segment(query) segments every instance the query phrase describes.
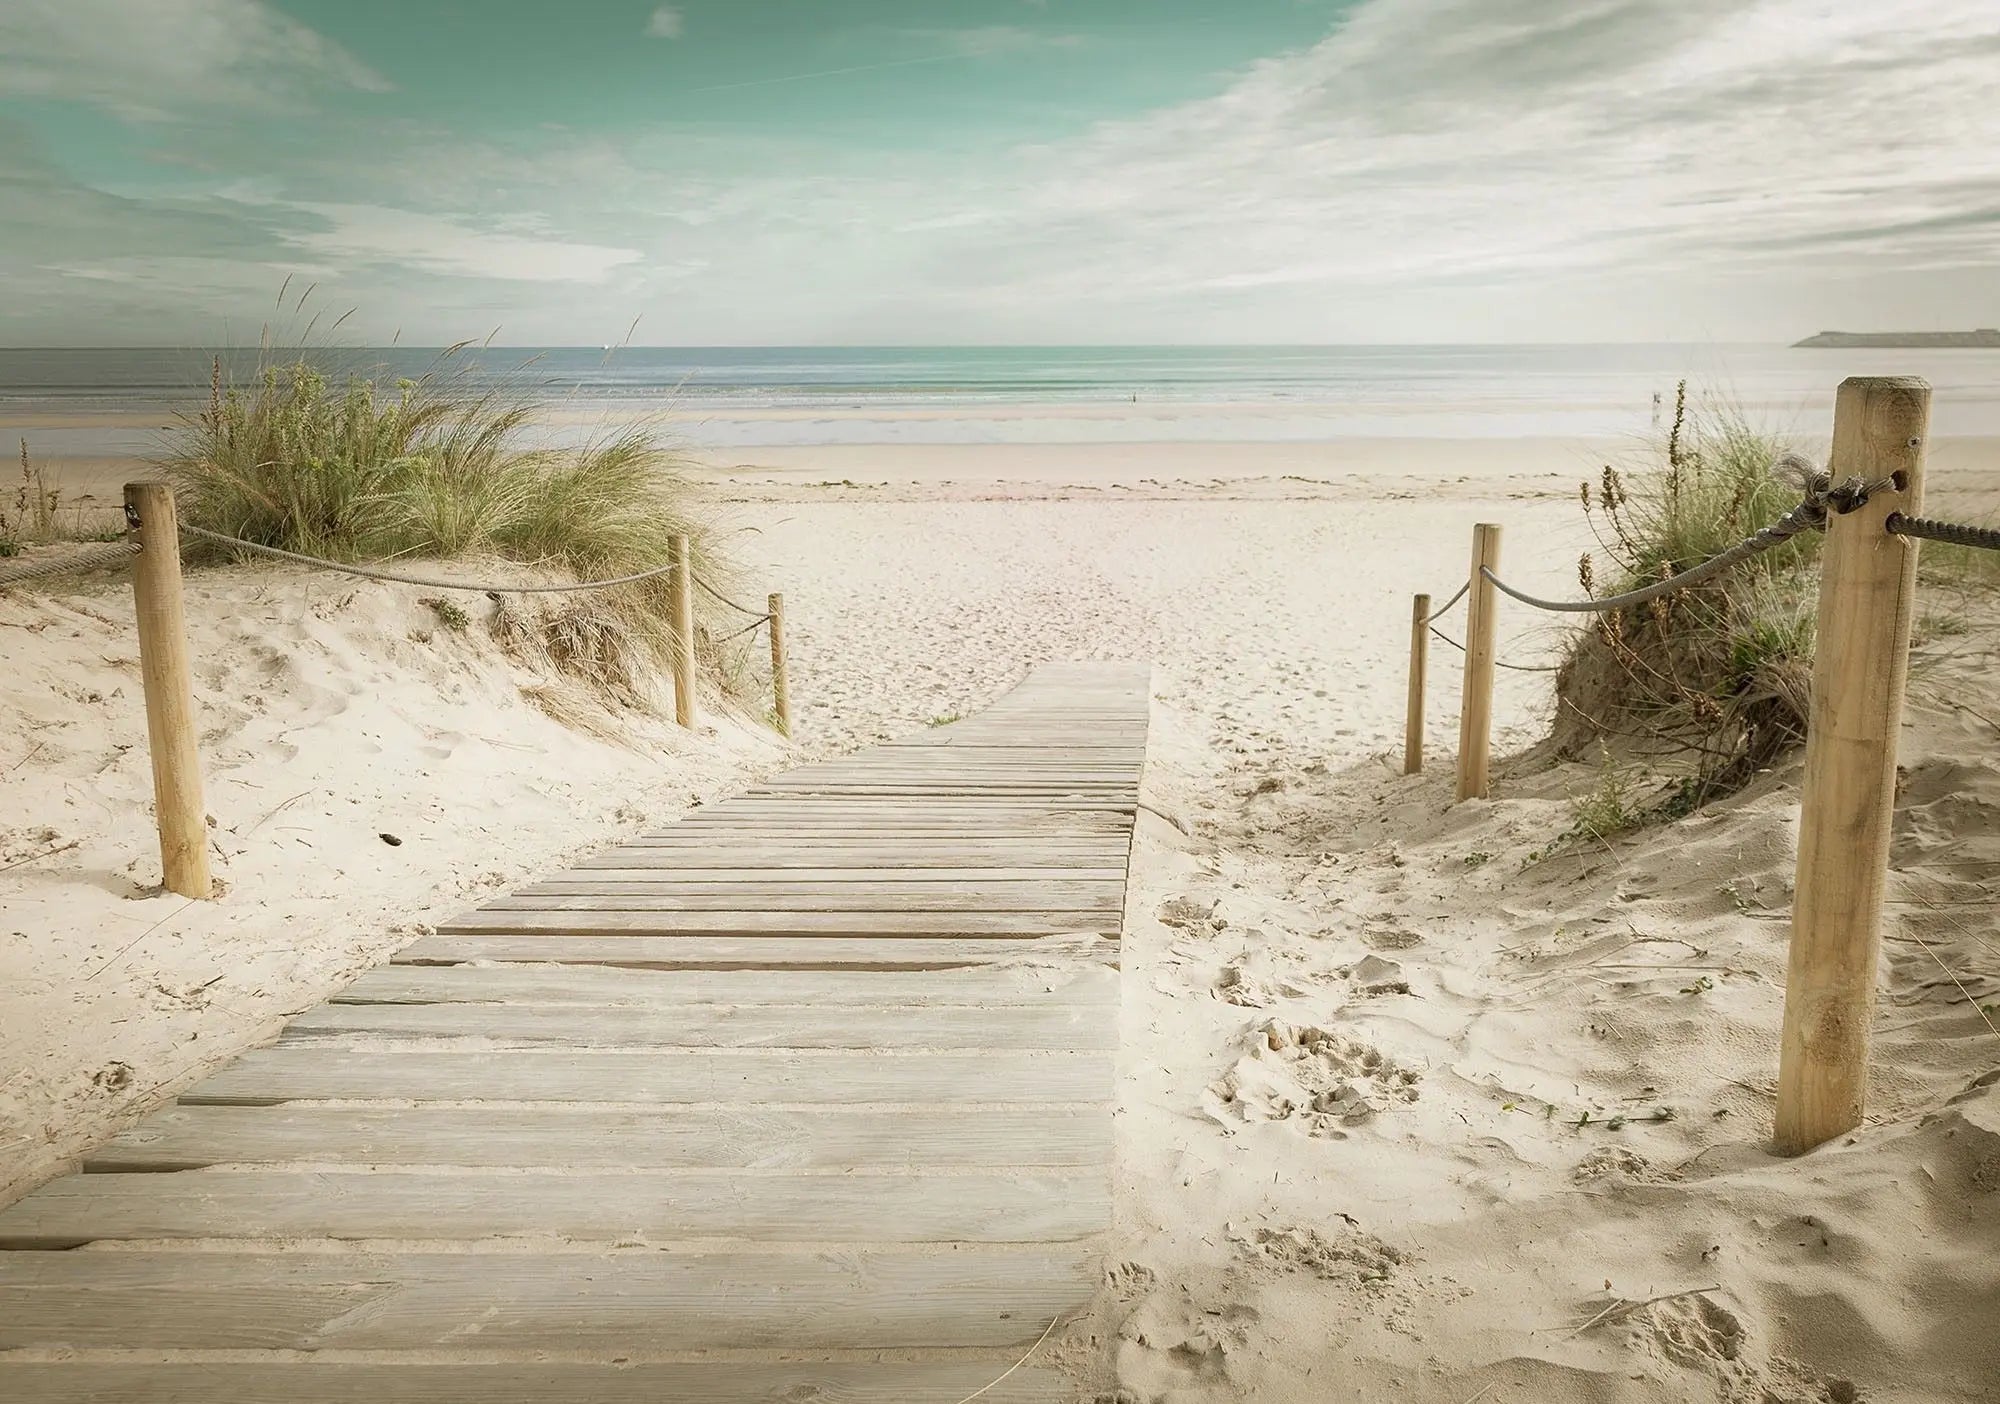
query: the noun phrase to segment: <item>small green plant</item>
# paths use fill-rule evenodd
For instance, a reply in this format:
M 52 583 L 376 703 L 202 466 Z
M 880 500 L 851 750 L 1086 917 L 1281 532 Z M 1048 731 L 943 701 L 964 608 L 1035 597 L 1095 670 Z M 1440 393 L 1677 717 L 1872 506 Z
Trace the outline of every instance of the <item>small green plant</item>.
M 438 620 L 441 626 L 453 632 L 464 632 L 471 622 L 468 613 L 453 601 L 440 597 L 424 597 L 418 602 L 431 610 Z
M 1714 980 L 1706 974 L 1698 977 L 1688 985 L 1681 988 L 1680 993 L 1688 995 L 1695 995 L 1707 992 L 1714 988 Z
M 1493 856 L 1490 852 L 1482 851 L 1474 851 L 1464 855 L 1463 862 L 1468 867 L 1475 868 L 1480 867 L 1491 861 Z
M 1638 825 L 1646 815 L 1636 798 L 1636 787 L 1631 769 L 1616 759 L 1607 745 L 1600 743 L 1600 762 L 1596 782 L 1591 791 L 1571 798 L 1571 827 L 1562 837 L 1567 840 L 1585 839 L 1601 843 Z
M 927 725 L 931 727 L 940 727 L 952 724 L 962 720 L 962 713 L 954 712 L 936 715 L 929 719 Z

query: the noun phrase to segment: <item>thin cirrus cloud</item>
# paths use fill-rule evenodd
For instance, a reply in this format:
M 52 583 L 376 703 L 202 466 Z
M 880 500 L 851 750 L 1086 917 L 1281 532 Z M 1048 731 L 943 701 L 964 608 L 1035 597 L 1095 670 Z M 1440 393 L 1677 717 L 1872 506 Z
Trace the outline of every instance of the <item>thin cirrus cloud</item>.
M 653 10 L 644 32 L 649 38 L 679 39 L 684 31 L 684 16 L 681 10 L 671 5 L 662 5 Z
M 529 283 L 602 283 L 617 269 L 641 260 L 642 254 L 634 249 L 492 232 L 443 217 L 381 206 L 290 202 L 284 207 L 323 221 L 323 227 L 289 233 L 287 242 L 340 264 L 381 263 L 435 274 Z
M 149 120 L 192 107 L 272 107 L 296 101 L 303 91 L 349 89 L 380 93 L 390 91 L 391 83 L 342 47 L 259 0 L 43 0 L 8 0 L 0 6 L 0 95 L 89 101 L 131 118 Z
M 1610 273 L 1681 278 L 1815 258 L 1859 275 L 1875 257 L 1918 268 L 1991 266 L 2000 228 L 2000 7 L 1987 0 L 1914 0 L 1854 7 L 1817 0 L 1699 0 L 1669 8 L 1637 0 L 1593 0 L 1556 9 L 1534 0 L 1373 0 L 1319 45 L 1255 65 L 1218 96 L 1115 123 L 1037 154 L 1039 171 L 993 219 L 987 253 L 1006 277 L 1062 297 L 1105 286 L 1145 295 L 1257 285 L 1336 288 L 1400 281 L 1543 280 Z
M 308 263 L 361 306 L 392 292 L 406 327 L 428 313 L 448 340 L 455 308 L 505 307 L 511 335 L 591 341 L 639 311 L 664 334 L 688 340 L 1435 339 L 1789 335 L 1839 320 L 1949 324 L 1992 295 L 2000 228 L 2000 5 L 1988 0 L 1570 0 L 1363 0 L 1319 41 L 1213 77 L 1213 95 L 1130 113 L 1039 144 L 842 146 L 819 132 L 665 124 L 565 133 L 529 145 L 445 126 L 397 131 L 398 162 L 325 153 L 309 164 L 260 169 L 259 196 L 162 203 L 49 198 L 26 234 L 83 285 L 129 270 L 106 231 L 63 233 L 56 214 L 103 209 L 173 235 L 130 253 L 198 255 L 195 234 L 242 226 L 213 256 L 277 270 Z M 870 74 L 897 64 L 966 64 L 967 82 L 1009 82 L 1002 65 L 1065 49 L 1082 62 L 1115 46 L 1005 24 L 899 33 L 918 56 L 748 80 L 811 83 L 815 112 L 878 101 Z M 186 16 L 261 13 L 262 36 L 223 53 L 121 56 L 116 71 L 194 65 L 248 104 L 293 81 L 299 53 L 341 53 L 316 35 L 280 44 L 290 22 L 250 0 L 160 0 Z M 0 39 L 30 32 L 43 55 L 84 42 L 56 10 L 105 0 L 11 0 Z M 316 79 L 369 93 L 386 85 L 347 55 Z M 186 264 L 175 264 L 191 318 L 205 314 Z M 27 277 L 19 293 L 37 309 L 54 295 Z

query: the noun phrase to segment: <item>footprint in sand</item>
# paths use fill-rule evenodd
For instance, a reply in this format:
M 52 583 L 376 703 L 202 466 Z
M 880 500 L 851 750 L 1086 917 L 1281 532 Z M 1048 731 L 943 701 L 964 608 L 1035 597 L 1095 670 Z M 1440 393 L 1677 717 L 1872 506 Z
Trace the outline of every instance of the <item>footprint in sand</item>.
M 1344 1136 L 1340 1128 L 1360 1124 L 1385 1111 L 1417 1101 L 1422 1073 L 1401 1065 L 1367 1042 L 1311 1026 L 1298 1028 L 1273 1019 L 1251 1031 L 1248 1050 L 1227 1073 L 1208 1088 L 1208 1111 L 1220 1121 L 1296 1121 L 1310 1136 Z
M 1742 1352 L 1745 1331 L 1739 1318 L 1704 1295 L 1697 1294 L 1655 1304 L 1646 1309 L 1647 1327 L 1662 1355 L 1676 1363 L 1694 1369 L 1713 1369 L 1719 1362 L 1735 1361 Z

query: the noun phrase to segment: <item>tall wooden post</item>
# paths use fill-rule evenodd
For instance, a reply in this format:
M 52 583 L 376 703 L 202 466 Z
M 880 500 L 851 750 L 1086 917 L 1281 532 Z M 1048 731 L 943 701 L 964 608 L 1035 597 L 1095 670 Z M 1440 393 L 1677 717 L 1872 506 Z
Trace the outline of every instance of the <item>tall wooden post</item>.
M 782 593 L 770 593 L 767 598 L 768 619 L 774 700 L 774 713 L 779 733 L 789 737 L 791 733 L 791 712 L 789 700 L 783 598 Z
M 1500 526 L 1483 523 L 1475 526 L 1469 581 L 1468 614 L 1457 775 L 1457 799 L 1486 798 L 1491 790 L 1489 778 L 1492 699 L 1495 669 L 1496 592 L 1481 569 L 1499 570 Z
M 669 606 L 676 717 L 678 725 L 693 729 L 697 724 L 691 553 L 689 537 L 675 534 L 670 540 L 670 561 L 673 567 L 670 573 Z
M 123 490 L 131 540 L 138 549 L 133 558 L 133 580 L 144 704 L 146 712 L 164 887 L 185 897 L 207 899 L 215 892 L 208 857 L 208 837 L 186 631 L 176 507 L 171 486 L 163 482 L 128 483 Z
M 1829 470 L 1833 483 L 1891 481 L 1858 509 L 1829 519 L 1821 569 L 1816 649 L 1801 800 L 1801 818 L 1774 1138 L 1779 1153 L 1798 1154 L 1861 1124 L 1895 786 L 1898 732 L 1903 708 L 1916 587 L 1917 542 L 1888 534 L 1884 524 L 1891 512 L 1920 513 L 1930 390 L 1921 379 L 1856 377 L 1842 382 L 1837 395 Z
M 1406 775 L 1422 773 L 1423 765 L 1423 729 L 1431 598 L 1427 593 L 1413 596 L 1404 763 L 1403 770 Z

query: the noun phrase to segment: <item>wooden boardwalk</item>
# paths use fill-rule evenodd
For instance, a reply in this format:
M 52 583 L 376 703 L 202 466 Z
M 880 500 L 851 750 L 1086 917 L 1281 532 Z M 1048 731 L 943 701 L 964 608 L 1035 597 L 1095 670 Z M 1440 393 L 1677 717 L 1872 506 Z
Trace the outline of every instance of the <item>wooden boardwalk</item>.
M 869 1401 L 873 1404 L 955 1404 L 996 1378 L 1093 1291 L 1108 1212 L 1118 932 L 1146 727 L 1148 672 L 1139 666 L 1046 666 L 980 716 L 783 776 L 464 916 L 402 952 L 90 1158 L 84 1168 L 0 1212 L 0 1401 L 526 1404 L 530 1401 Z M 1067 1399 L 1064 1378 L 1031 1362 L 979 1397 L 990 1404 Z

